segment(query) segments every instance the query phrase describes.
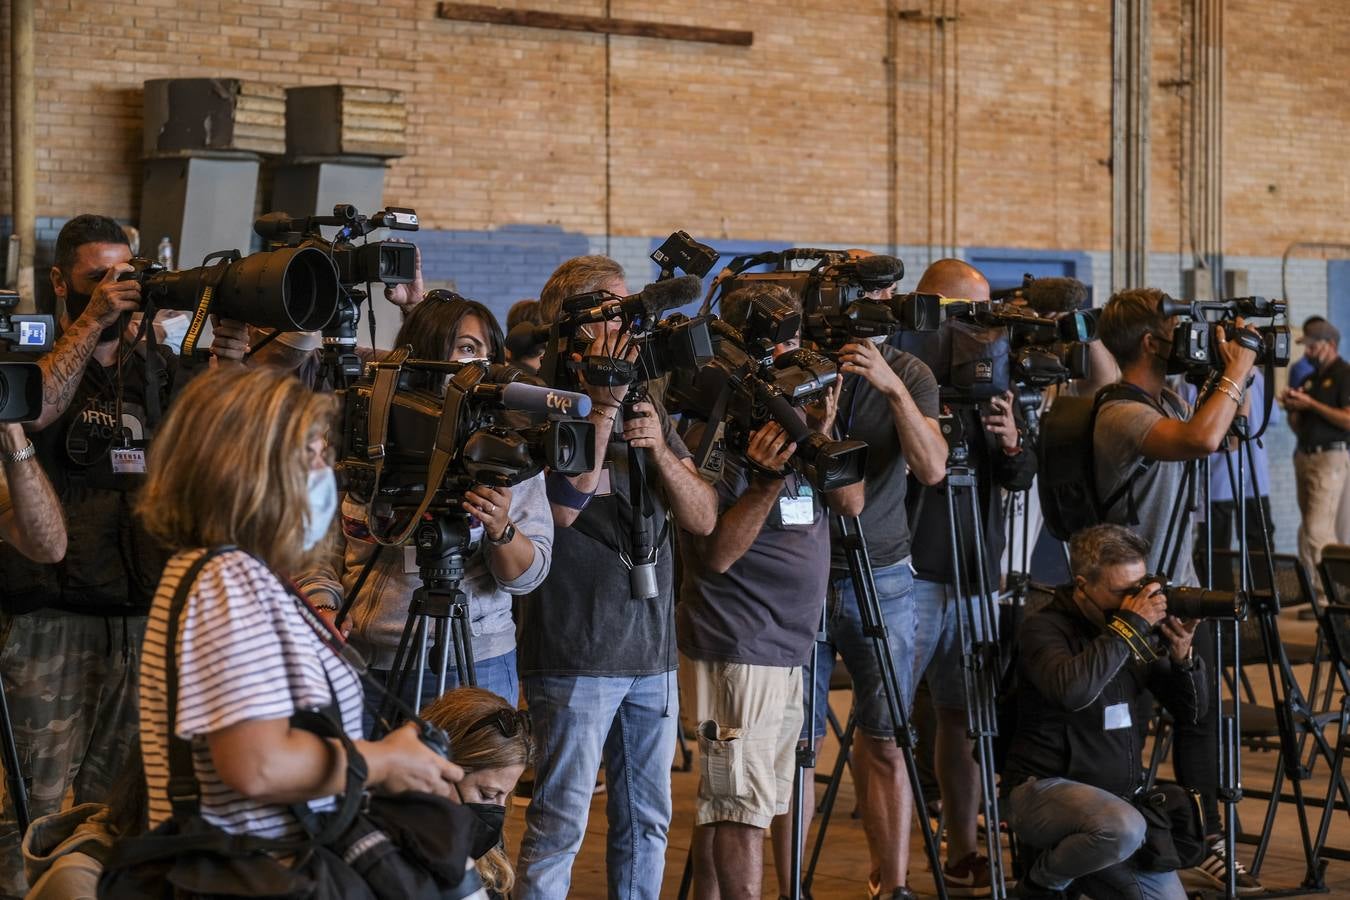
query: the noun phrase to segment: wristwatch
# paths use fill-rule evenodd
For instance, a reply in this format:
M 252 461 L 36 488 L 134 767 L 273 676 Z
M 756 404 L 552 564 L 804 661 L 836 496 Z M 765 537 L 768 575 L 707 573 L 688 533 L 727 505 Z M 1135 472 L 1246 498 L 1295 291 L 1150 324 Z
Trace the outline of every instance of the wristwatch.
M 508 520 L 508 522 L 500 538 L 494 539 L 485 533 L 485 537 L 488 543 L 495 546 L 503 546 L 510 543 L 514 538 L 516 534 L 516 529 L 514 524 Z

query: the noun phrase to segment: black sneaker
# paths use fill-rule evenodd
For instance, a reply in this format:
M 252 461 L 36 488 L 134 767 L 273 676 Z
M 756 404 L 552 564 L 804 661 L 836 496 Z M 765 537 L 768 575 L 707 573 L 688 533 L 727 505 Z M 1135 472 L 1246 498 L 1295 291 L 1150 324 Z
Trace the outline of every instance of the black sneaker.
M 897 887 L 888 893 L 883 895 L 880 888 L 869 877 L 868 886 L 868 894 L 869 900 L 917 900 L 917 895 L 907 886 Z
M 1224 840 L 1220 839 L 1211 843 L 1209 852 L 1202 862 L 1194 867 L 1179 872 L 1184 885 L 1204 889 L 1223 889 L 1226 885 L 1226 861 Z M 1264 886 L 1245 869 L 1239 859 L 1235 864 L 1238 896 L 1247 896 L 1264 892 Z

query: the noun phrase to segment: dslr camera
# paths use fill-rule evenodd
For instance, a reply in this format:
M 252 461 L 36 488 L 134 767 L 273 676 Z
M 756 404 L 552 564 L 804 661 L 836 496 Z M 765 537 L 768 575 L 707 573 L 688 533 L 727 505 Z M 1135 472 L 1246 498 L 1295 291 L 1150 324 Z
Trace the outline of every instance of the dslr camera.
M 671 409 L 709 423 L 709 428 L 695 461 L 701 467 L 710 456 L 718 425 L 725 422 L 724 437 L 727 447 L 743 456 L 752 432 L 771 420 L 779 423 L 797 445 L 792 463 L 818 491 L 835 490 L 860 481 L 864 476 L 867 445 L 860 441 L 833 441 L 807 427 L 797 408 L 820 398 L 839 378 L 836 364 L 825 356 L 803 347 L 773 358 L 773 346 L 794 340 L 800 333 L 801 315 L 789 306 L 760 296 L 750 303 L 745 327 L 740 331 L 719 318 L 709 321 L 713 345 L 712 356 L 700 367 L 676 369 L 667 390 L 666 401 Z
M 796 248 L 735 258 L 714 282 L 706 308 L 711 305 L 712 293 L 720 288 L 720 298 L 736 288 L 758 284 L 780 285 L 800 300 L 803 310 L 802 337 L 832 355 L 852 341 L 888 336 L 898 331 L 934 331 L 939 323 L 939 297 L 934 294 L 898 294 L 885 298 L 873 298 L 865 295 L 891 287 L 904 276 L 904 264 L 895 257 L 878 255 L 852 259 L 842 251 Z M 776 265 L 776 270 L 749 274 L 746 270 L 762 265 Z M 805 269 L 792 267 L 794 261 L 816 260 L 815 266 Z
M 1241 621 L 1246 619 L 1248 612 L 1248 596 L 1246 592 L 1232 592 L 1171 585 L 1166 575 L 1152 574 L 1142 578 L 1132 588 L 1136 593 L 1152 582 L 1158 584 L 1167 601 L 1167 613 L 1178 617 L 1189 619 L 1208 619 L 1228 621 Z
M 1269 323 L 1255 327 L 1255 333 L 1230 327 L 1225 330 L 1241 345 L 1257 353 L 1256 365 L 1271 367 L 1285 367 L 1289 364 L 1291 336 L 1287 320 L 1287 304 L 1285 300 L 1256 297 L 1233 298 L 1214 301 L 1179 301 L 1164 295 L 1158 310 L 1165 317 L 1179 317 L 1172 338 L 1172 347 L 1167 369 L 1168 374 L 1185 374 L 1200 377 L 1223 367 L 1222 357 L 1217 351 L 1217 328 L 1241 317 L 1247 320 L 1264 319 Z

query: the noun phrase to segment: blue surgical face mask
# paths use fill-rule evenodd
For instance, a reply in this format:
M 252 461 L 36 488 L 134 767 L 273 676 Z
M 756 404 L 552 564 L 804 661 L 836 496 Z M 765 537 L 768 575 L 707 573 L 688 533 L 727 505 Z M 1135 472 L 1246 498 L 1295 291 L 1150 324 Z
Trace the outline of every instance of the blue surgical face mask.
M 308 500 L 304 532 L 304 550 L 308 551 L 314 548 L 326 535 L 336 513 L 338 504 L 336 480 L 332 467 L 326 467 L 309 471 L 307 492 Z

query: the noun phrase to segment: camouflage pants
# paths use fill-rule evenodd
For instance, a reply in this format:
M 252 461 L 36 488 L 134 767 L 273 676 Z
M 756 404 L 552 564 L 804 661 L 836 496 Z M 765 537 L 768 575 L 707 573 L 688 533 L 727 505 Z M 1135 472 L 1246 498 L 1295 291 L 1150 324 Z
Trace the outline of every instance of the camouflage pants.
M 60 811 L 67 792 L 73 788 L 75 803 L 102 802 L 138 741 L 137 674 L 146 617 L 107 618 L 44 611 L 24 615 L 0 617 L 0 670 L 15 735 L 20 767 L 28 789 L 29 814 L 32 819 Z M 27 891 L 15 812 L 6 786 L 0 811 L 0 894 L 24 895 Z

